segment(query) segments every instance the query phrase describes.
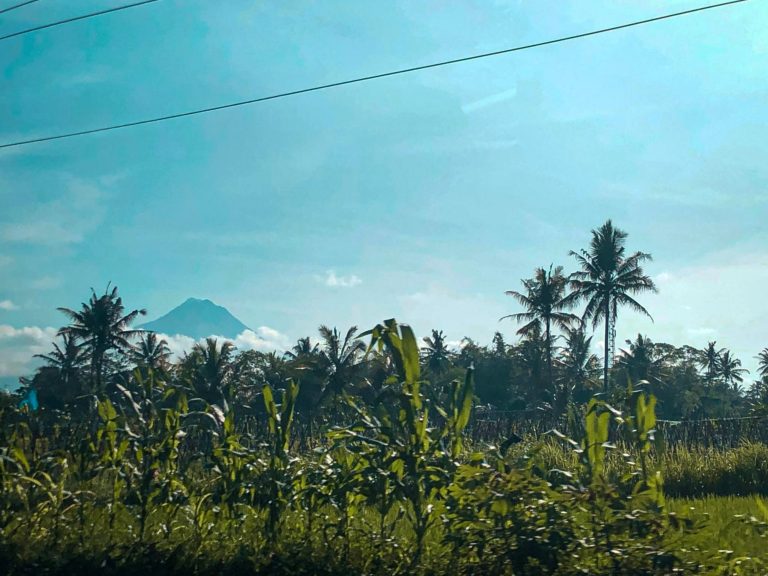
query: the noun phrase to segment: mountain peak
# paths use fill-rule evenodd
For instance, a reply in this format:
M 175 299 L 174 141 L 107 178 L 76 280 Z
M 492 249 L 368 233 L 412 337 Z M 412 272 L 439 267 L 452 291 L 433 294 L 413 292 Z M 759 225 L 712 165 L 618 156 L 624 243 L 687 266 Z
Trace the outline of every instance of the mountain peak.
M 216 305 L 209 299 L 204 299 L 192 297 L 190 297 L 182 303 L 182 305 L 189 304 L 211 304 Z
M 139 326 L 140 329 L 171 335 L 183 335 L 198 339 L 210 336 L 220 336 L 232 339 L 245 330 L 250 329 L 234 316 L 224 307 L 216 304 L 208 299 L 188 298 L 183 303 L 159 318 Z

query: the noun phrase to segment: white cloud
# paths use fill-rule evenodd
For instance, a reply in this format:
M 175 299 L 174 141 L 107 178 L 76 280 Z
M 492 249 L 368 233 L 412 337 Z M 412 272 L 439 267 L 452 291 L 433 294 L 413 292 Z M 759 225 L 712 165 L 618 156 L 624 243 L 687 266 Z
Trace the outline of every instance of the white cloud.
M 96 228 L 103 220 L 105 213 L 103 202 L 104 194 L 100 188 L 94 184 L 78 178 L 68 176 L 64 178 L 65 190 L 58 198 L 39 204 L 22 219 L 0 224 L 0 239 L 7 242 L 44 245 L 61 244 L 74 244 L 82 242 L 87 234 Z
M 4 300 L 0 301 L 0 310 L 10 311 L 17 310 L 18 306 L 14 304 L 11 300 L 5 299 L 7 300 Z
M 459 353 L 463 348 L 465 348 L 468 342 L 465 338 L 460 340 L 452 340 L 446 341 L 445 346 L 451 351 L 455 353 Z
M 501 332 L 516 340 L 518 336 L 511 336 L 518 327 L 509 321 L 499 322 L 499 318 L 509 313 L 503 297 L 478 293 L 465 292 L 458 288 L 436 284 L 421 286 L 419 290 L 399 297 L 395 310 L 398 320 L 405 321 L 412 326 L 418 335 L 429 336 L 431 329 L 441 329 L 453 346 L 466 336 L 482 344 L 489 344 L 495 330 Z
M 362 284 L 362 279 L 356 275 L 352 274 L 345 276 L 338 276 L 334 270 L 328 270 L 325 276 L 316 276 L 317 280 L 326 286 L 330 287 L 334 287 L 350 288 Z
M 30 282 L 30 288 L 37 290 L 48 290 L 56 288 L 61 285 L 61 279 L 50 276 L 44 276 Z
M 77 74 L 67 74 L 59 76 L 59 81 L 63 84 L 71 86 L 85 86 L 99 84 L 109 81 L 114 75 L 111 70 L 103 67 L 99 67 L 88 71 Z
M 210 337 L 216 338 L 220 341 L 228 340 L 234 344 L 238 350 L 257 350 L 262 352 L 283 351 L 289 348 L 291 344 L 289 337 L 275 329 L 262 325 L 255 330 L 245 330 L 232 339 L 226 338 L 222 336 L 212 335 Z M 205 337 L 197 340 L 184 335 L 177 335 L 157 334 L 160 338 L 165 339 L 174 357 L 179 358 L 191 350 L 196 343 L 204 343 Z
M 190 351 L 196 342 L 193 338 L 179 334 L 173 335 L 158 333 L 158 338 L 165 340 L 174 358 L 181 358 L 185 353 Z
M 472 143 L 475 149 L 490 150 L 501 150 L 517 146 L 520 142 L 516 139 L 497 139 L 495 140 L 477 140 Z
M 42 222 L 26 222 L 5 224 L 0 227 L 0 238 L 7 242 L 35 244 L 69 244 L 81 242 L 83 238 L 82 234 L 74 230 L 65 227 L 58 223 L 50 221 L 44 221 Z
M 276 351 L 283 351 L 290 347 L 290 341 L 287 336 L 274 329 L 264 326 L 257 328 L 255 331 L 247 330 L 241 333 L 234 341 L 235 345 L 241 350 L 246 349 L 258 350 L 263 352 Z
M 0 377 L 17 377 L 32 374 L 40 361 L 33 356 L 50 352 L 52 342 L 56 339 L 57 329 L 52 327 L 43 328 L 34 326 L 17 328 L 10 325 L 0 324 Z M 248 329 L 231 340 L 238 350 L 281 351 L 290 348 L 291 342 L 286 335 L 270 327 L 262 326 L 253 331 Z M 179 358 L 193 347 L 196 342 L 193 338 L 181 335 L 172 336 L 160 334 L 161 338 L 165 339 L 174 357 Z M 213 336 L 221 341 L 228 340 L 220 336 Z
M 517 93 L 517 88 L 513 86 L 513 88 L 488 96 L 462 106 L 462 111 L 467 114 L 510 99 L 515 97 Z
M 729 348 L 754 375 L 756 354 L 768 344 L 764 328 L 768 322 L 768 310 L 756 304 L 756 297 L 768 283 L 768 252 L 751 252 L 735 249 L 711 256 L 706 262 L 676 269 L 672 272 L 663 272 L 655 277 L 660 292 L 656 295 L 644 294 L 638 300 L 653 314 L 654 323 L 627 310 L 620 312 L 618 324 L 619 336 L 618 340 L 641 333 L 649 335 L 654 341 L 664 341 L 678 345 L 686 343 L 702 349 L 711 340 L 717 340 L 718 346 Z
M 43 328 L 33 326 L 18 328 L 8 325 L 0 325 L 0 377 L 15 377 L 30 374 L 34 371 L 35 366 L 39 364 L 34 357 L 35 354 L 49 353 L 52 341 L 56 338 L 56 329 L 51 327 Z
M 697 338 L 701 336 L 708 338 L 713 337 L 717 334 L 717 329 L 708 327 L 692 327 L 694 328 L 689 328 L 685 331 L 692 337 Z

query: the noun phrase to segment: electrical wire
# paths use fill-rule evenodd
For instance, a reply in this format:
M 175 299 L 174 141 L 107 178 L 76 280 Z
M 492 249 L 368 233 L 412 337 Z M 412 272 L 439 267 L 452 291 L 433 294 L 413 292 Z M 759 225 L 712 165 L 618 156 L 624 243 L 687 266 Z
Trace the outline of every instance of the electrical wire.
M 407 68 L 301 89 L 215 106 L 103 127 L 1 144 L 0 149 L 69 138 L 155 123 L 223 110 L 313 92 L 404 74 L 502 55 L 539 47 L 561 43 L 651 23 L 722 7 L 743 3 L 750 0 L 732 0 L 728 1 L 646 19 L 572 35 L 525 45 Z
M 13 6 L 7 7 L 9 8 L 0 9 L 0 14 L 8 12 L 36 2 L 39 0 L 27 0 L 27 1 Z
M 120 6 L 92 13 L 74 17 L 38 26 L 3 36 L 0 36 L 0 41 L 2 41 L 46 29 L 73 22 L 87 19 L 111 13 L 145 5 L 160 1 L 158 0 L 143 0 L 143 1 Z M 5 10 L 8 10 L 22 6 L 20 5 Z

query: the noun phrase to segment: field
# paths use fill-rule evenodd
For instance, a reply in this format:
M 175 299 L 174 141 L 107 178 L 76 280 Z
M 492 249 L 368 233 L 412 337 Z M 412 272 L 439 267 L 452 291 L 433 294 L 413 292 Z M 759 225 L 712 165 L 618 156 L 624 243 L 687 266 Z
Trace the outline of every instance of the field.
M 296 437 L 298 384 L 291 382 L 280 393 L 266 383 L 259 394 L 263 416 L 250 416 L 187 398 L 186 393 L 138 369 L 116 398 L 94 399 L 86 419 L 48 417 L 10 406 L 3 409 L 0 475 L 0 553 L 8 574 L 99 572 L 105 574 L 161 573 L 346 574 L 666 574 L 670 573 L 763 574 L 768 509 L 758 495 L 768 492 L 766 445 L 746 442 L 731 450 L 666 445 L 656 432 L 655 397 L 630 390 L 620 408 L 593 398 L 566 435 L 559 432 L 473 443 L 469 431 L 474 393 L 472 368 L 440 397 L 431 397 L 422 390 L 418 349 L 410 329 L 392 321 L 373 330 L 371 345 L 389 354 L 395 368 L 383 401 L 364 405 L 343 394 L 335 424 L 317 424 L 310 445 Z

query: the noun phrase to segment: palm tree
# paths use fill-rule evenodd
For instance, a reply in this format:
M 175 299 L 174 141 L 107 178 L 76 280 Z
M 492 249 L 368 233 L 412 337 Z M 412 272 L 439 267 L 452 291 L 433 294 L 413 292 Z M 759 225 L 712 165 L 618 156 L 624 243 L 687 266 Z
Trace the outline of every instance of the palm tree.
M 599 372 L 599 361 L 596 355 L 590 352 L 592 337 L 587 337 L 583 327 L 567 328 L 565 332 L 566 346 L 562 349 L 558 361 L 563 382 L 560 405 L 562 409 L 567 405 L 572 392 L 577 401 L 585 401 L 585 393 Z
M 139 367 L 148 369 L 164 375 L 168 365 L 168 361 L 171 356 L 171 352 L 165 339 L 158 339 L 157 333 L 151 332 L 147 332 L 141 336 L 137 345 L 132 348 L 130 356 L 132 361 Z
M 654 385 L 661 385 L 665 369 L 664 364 L 668 356 L 656 345 L 646 336 L 638 334 L 635 341 L 626 340 L 629 350 L 621 349 L 621 355 L 618 363 L 625 369 L 627 377 L 635 384 L 640 381 L 645 380 Z
M 503 334 L 497 330 L 494 335 L 492 341 L 492 350 L 494 355 L 501 357 L 506 356 L 508 352 L 506 343 Z
M 343 339 L 336 328 L 331 329 L 324 325 L 320 325 L 319 330 L 323 343 L 319 358 L 319 364 L 324 374 L 325 384 L 320 401 L 325 401 L 329 396 L 334 398 L 343 393 L 348 386 L 353 383 L 361 367 L 360 357 L 365 348 L 365 344 L 355 336 L 358 330 L 355 325 L 349 329 Z
M 759 362 L 758 368 L 758 372 L 762 378 L 768 378 L 768 348 L 764 348 L 758 355 L 757 358 Z
M 565 312 L 572 305 L 567 299 L 567 278 L 562 274 L 563 269 L 560 265 L 553 270 L 551 265 L 549 271 L 538 267 L 533 278 L 521 280 L 525 289 L 525 293 L 509 290 L 504 294 L 514 297 L 527 311 L 502 317 L 500 320 L 510 318 L 516 321 L 525 323 L 516 333 L 523 336 L 530 333 L 535 329 L 540 331 L 543 327 L 548 377 L 548 389 L 553 392 L 552 350 L 553 346 L 552 331 L 553 326 L 564 330 L 580 320 L 575 315 Z
M 512 349 L 513 363 L 523 381 L 518 381 L 518 388 L 528 403 L 544 401 L 550 403 L 553 399 L 552 389 L 545 389 L 543 377 L 546 366 L 546 342 L 541 333 L 541 328 L 539 324 L 534 324 L 531 328 Z
M 286 382 L 288 379 L 288 368 L 284 354 L 280 354 L 274 351 L 267 353 L 262 353 L 261 358 L 261 371 L 264 382 L 268 384 L 274 389 L 282 389 L 286 387 Z
M 706 348 L 700 351 L 698 362 L 701 367 L 705 370 L 706 378 L 707 382 L 710 386 L 719 373 L 722 354 L 726 351 L 725 348 L 717 349 L 716 346 L 716 341 L 710 341 Z
M 720 357 L 719 368 L 719 374 L 726 385 L 731 385 L 734 391 L 738 391 L 738 384 L 744 381 L 742 374 L 749 373 L 749 371 L 741 367 L 741 361 L 738 359 L 732 356 L 730 351 L 726 350 Z
M 196 343 L 186 361 L 191 364 L 190 383 L 196 393 L 210 404 L 219 404 L 226 409 L 234 396 L 234 392 L 231 388 L 232 381 L 230 377 L 234 368 L 232 357 L 236 347 L 230 342 L 225 340 L 220 346 L 216 338 L 207 338 L 204 343 Z
M 592 320 L 593 329 L 603 320 L 605 327 L 605 351 L 603 371 L 603 381 L 604 391 L 608 391 L 609 382 L 608 377 L 609 359 L 613 349 L 611 337 L 616 323 L 618 307 L 624 305 L 651 318 L 647 310 L 631 296 L 646 291 L 657 292 L 655 285 L 649 276 L 644 274 L 641 263 L 653 259 L 649 253 L 637 252 L 625 257 L 625 244 L 627 233 L 613 226 L 609 220 L 598 229 L 593 230 L 589 249 L 578 252 L 570 251 L 570 255 L 575 257 L 582 269 L 570 275 L 570 285 L 573 291 L 567 299 L 569 303 L 584 300 L 588 303 L 582 316 L 583 321 Z
M 427 369 L 436 376 L 439 376 L 450 370 L 452 354 L 446 345 L 445 337 L 442 330 L 438 331 L 433 328 L 431 337 L 424 337 L 423 340 L 427 346 L 421 348 L 422 357 L 426 364 Z
M 63 334 L 61 345 L 53 343 L 54 350 L 48 354 L 39 354 L 34 356 L 45 361 L 47 366 L 56 370 L 58 375 L 58 381 L 66 395 L 79 393 L 80 379 L 80 369 L 84 365 L 86 358 L 86 351 L 78 345 L 76 339 L 72 336 L 68 334 Z
M 57 308 L 70 319 L 70 325 L 60 329 L 58 335 L 66 335 L 80 341 L 80 347 L 87 351 L 91 360 L 91 375 L 96 393 L 102 393 L 103 370 L 105 355 L 112 350 L 125 352 L 131 348 L 129 340 L 143 333 L 143 331 L 128 328 L 138 316 L 146 314 L 144 309 L 134 310 L 126 314 L 122 299 L 118 294 L 117 285 L 110 290 L 109 284 L 103 295 L 97 296 L 93 289 L 88 303 L 82 303 L 80 312 L 67 308 Z
M 312 344 L 310 337 L 299 338 L 291 350 L 284 353 L 286 357 L 291 360 L 304 360 L 315 357 L 319 354 L 319 343 Z

